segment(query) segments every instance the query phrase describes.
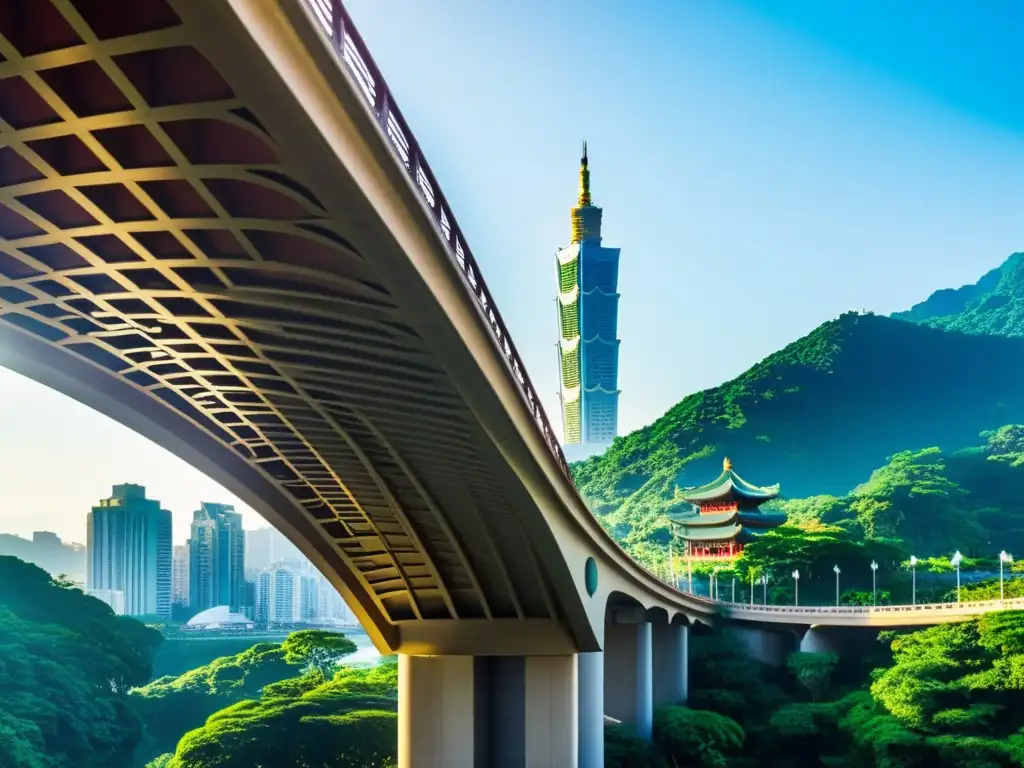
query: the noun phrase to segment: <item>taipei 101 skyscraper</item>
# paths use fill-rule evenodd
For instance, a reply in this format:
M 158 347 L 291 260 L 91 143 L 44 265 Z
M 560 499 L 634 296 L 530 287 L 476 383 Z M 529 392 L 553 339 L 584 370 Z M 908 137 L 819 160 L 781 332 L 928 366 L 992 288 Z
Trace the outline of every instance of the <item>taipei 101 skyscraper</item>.
M 558 288 L 557 306 L 559 329 L 560 392 L 563 423 L 564 450 L 568 461 L 578 461 L 603 452 L 617 435 L 618 399 L 618 359 L 617 316 L 618 302 L 617 281 L 620 249 L 601 246 L 602 209 L 592 204 L 586 142 L 584 142 L 579 175 L 579 195 L 577 205 L 571 211 L 571 243 L 556 253 Z

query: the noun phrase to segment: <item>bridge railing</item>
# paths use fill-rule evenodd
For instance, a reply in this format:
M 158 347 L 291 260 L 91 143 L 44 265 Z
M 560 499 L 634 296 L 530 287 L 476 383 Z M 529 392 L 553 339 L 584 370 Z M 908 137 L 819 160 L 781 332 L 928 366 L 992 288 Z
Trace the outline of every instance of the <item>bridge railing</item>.
M 964 613 L 979 609 L 988 611 L 1002 609 L 1024 609 L 1024 598 L 1012 598 L 1012 599 L 938 603 L 922 603 L 910 605 L 854 606 L 796 606 L 762 605 L 721 601 L 716 603 L 726 609 L 751 613 L 834 615 L 865 615 L 933 611 L 953 611 Z
M 487 320 L 494 338 L 543 438 L 564 476 L 572 482 L 567 462 L 511 337 L 452 211 L 414 135 L 407 124 L 373 58 L 340 0 L 304 0 L 336 54 L 343 61 L 375 116 L 380 128 L 433 217 L 437 230 L 447 245 L 448 254 L 462 274 L 464 287 L 478 304 Z

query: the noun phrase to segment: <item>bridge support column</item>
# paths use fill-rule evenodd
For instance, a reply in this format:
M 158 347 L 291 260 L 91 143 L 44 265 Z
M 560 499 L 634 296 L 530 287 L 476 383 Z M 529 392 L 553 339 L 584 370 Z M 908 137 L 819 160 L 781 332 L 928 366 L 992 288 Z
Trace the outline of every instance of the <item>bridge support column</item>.
M 686 703 L 688 692 L 688 637 L 689 627 L 681 624 L 653 624 L 652 630 L 653 672 L 653 707 Z
M 605 709 L 604 670 L 605 660 L 603 652 L 583 653 L 577 655 L 578 701 L 578 731 L 579 735 L 578 762 L 579 768 L 604 768 L 604 717 Z
M 804 652 L 830 654 L 834 654 L 838 652 L 834 639 L 821 627 L 811 626 L 803 635 L 799 643 L 799 651 Z
M 738 641 L 741 646 L 746 650 L 747 655 L 753 659 L 772 666 L 780 666 L 785 664 L 788 655 L 797 649 L 797 637 L 790 632 L 770 629 L 755 625 L 747 626 L 734 625 L 726 628 L 726 632 Z
M 417 657 L 399 656 L 399 768 L 556 768 L 577 766 L 577 703 L 576 664 L 573 656 L 533 657 L 481 657 L 459 656 Z
M 636 735 L 648 740 L 652 737 L 653 721 L 652 634 L 652 625 L 647 622 L 625 624 L 611 623 L 605 628 L 605 714 L 635 727 Z

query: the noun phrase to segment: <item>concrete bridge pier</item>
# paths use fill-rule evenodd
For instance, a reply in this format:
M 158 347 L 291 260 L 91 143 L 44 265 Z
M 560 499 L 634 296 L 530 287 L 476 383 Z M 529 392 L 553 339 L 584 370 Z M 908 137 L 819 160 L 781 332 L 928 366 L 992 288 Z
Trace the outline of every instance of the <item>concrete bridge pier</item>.
M 605 626 L 605 648 L 604 693 L 605 715 L 633 726 L 638 736 L 647 740 L 651 740 L 653 725 L 653 670 L 652 625 L 643 619 L 643 611 L 616 611 L 616 618 Z
M 839 649 L 836 640 L 835 634 L 820 626 L 811 626 L 804 632 L 799 644 L 799 651 L 806 652 L 828 654 L 839 654 Z
M 689 627 L 681 623 L 653 623 L 652 628 L 653 664 L 653 707 L 656 709 L 662 706 L 685 703 L 688 696 L 688 657 Z
M 605 668 L 605 654 L 601 652 L 577 654 L 578 706 L 578 768 L 604 768 Z
M 399 656 L 399 726 L 398 755 L 400 768 L 524 768 L 577 765 L 577 665 L 574 656 Z
M 751 623 L 746 624 L 732 624 L 726 627 L 726 633 L 736 639 L 751 658 L 772 666 L 779 666 L 785 663 L 788 656 L 797 649 L 798 636 L 787 628 L 776 629 Z

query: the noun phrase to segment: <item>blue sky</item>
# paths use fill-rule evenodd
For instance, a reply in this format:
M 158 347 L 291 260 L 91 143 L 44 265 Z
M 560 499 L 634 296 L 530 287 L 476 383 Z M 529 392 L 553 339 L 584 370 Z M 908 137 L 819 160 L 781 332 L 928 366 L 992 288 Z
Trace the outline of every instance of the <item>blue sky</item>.
M 627 4 L 605 0 L 443 0 L 346 0 L 454 209 L 553 420 L 557 422 L 553 253 L 567 241 L 581 138 L 589 142 L 595 202 L 605 209 L 605 243 L 620 247 L 621 431 L 647 424 L 691 391 L 718 384 L 846 309 L 900 310 L 940 288 L 972 282 L 1024 244 L 1024 93 L 1018 50 L 1024 27 L 1017 1 L 989 0 L 985 3 L 894 0 L 749 0 L 640 0 Z M 127 430 L 9 373 L 0 382 L 0 530 L 52 529 L 79 539 L 86 508 L 116 481 L 142 481 L 175 512 L 177 539 L 198 499 L 231 499 L 213 483 Z

